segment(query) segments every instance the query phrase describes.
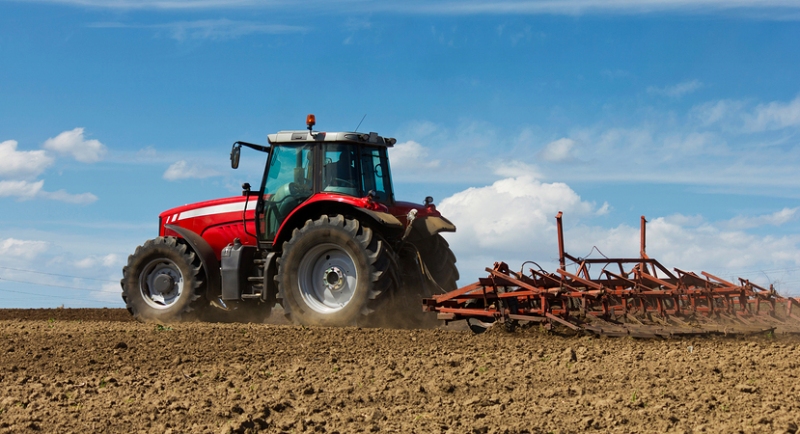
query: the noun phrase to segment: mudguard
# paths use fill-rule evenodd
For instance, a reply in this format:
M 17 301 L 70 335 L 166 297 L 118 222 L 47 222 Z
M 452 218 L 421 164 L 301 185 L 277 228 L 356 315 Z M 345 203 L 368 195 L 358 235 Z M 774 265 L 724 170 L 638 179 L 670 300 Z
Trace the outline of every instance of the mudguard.
M 382 225 L 394 229 L 403 229 L 403 224 L 394 216 L 388 213 L 374 211 L 362 208 L 355 208 L 356 210 L 361 212 L 371 217 L 376 221 Z
M 425 217 L 420 217 L 414 220 L 411 227 L 422 236 L 433 236 L 441 232 L 455 232 L 456 230 L 455 225 L 444 217 L 424 216 Z
M 221 295 L 221 284 L 220 265 L 212 248 L 200 235 L 186 228 L 173 225 L 165 225 L 165 229 L 167 229 L 177 233 L 189 244 L 198 256 L 205 271 L 206 279 L 206 285 L 205 298 L 209 301 L 215 301 L 219 299 Z

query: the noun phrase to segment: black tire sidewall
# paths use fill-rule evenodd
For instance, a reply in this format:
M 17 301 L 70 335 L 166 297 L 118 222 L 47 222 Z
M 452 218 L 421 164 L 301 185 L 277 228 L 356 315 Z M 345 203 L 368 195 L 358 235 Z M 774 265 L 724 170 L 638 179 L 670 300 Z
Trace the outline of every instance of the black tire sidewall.
M 424 296 L 430 296 L 443 290 L 450 291 L 457 288 L 458 273 L 455 256 L 446 241 L 440 234 L 436 234 L 428 237 L 418 237 L 411 242 L 417 246 L 419 253 L 429 272 L 441 289 L 437 288 L 432 288 Z
M 135 254 L 130 256 L 126 271 L 126 275 L 123 280 L 123 298 L 127 300 L 128 308 L 133 311 L 134 317 L 143 321 L 153 321 L 168 322 L 180 320 L 183 313 L 187 310 L 193 299 L 195 282 L 194 270 L 192 265 L 185 253 L 181 253 L 178 249 L 177 244 L 173 245 L 166 244 L 163 240 L 156 240 L 139 248 Z M 158 259 L 168 259 L 176 265 L 183 278 L 183 286 L 180 297 L 169 308 L 157 309 L 147 303 L 142 292 L 140 277 L 144 267 L 152 261 Z
M 372 284 L 372 268 L 367 259 L 367 253 L 360 243 L 343 228 L 339 227 L 329 221 L 319 226 L 307 227 L 295 234 L 284 248 L 279 275 L 279 282 L 284 292 L 284 298 L 294 319 L 304 325 L 337 326 L 347 326 L 356 325 L 368 301 Z M 356 268 L 357 278 L 356 288 L 352 298 L 345 307 L 340 310 L 330 313 L 321 313 L 314 310 L 307 305 L 303 298 L 299 282 L 299 269 L 301 261 L 310 250 L 321 244 L 334 244 L 350 255 Z

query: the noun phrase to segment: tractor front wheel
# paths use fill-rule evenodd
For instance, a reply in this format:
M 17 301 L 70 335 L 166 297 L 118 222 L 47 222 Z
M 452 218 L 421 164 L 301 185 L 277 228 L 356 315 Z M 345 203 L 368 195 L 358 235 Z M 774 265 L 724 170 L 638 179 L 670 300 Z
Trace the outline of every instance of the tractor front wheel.
M 347 219 L 341 215 L 331 216 L 325 215 L 316 220 L 308 220 L 302 228 L 295 230 L 290 240 L 284 244 L 282 257 L 278 259 L 278 281 L 284 308 L 290 315 L 292 320 L 304 325 L 343 326 L 363 324 L 363 318 L 373 312 L 381 295 L 386 293 L 391 280 L 388 271 L 390 263 L 386 244 L 371 229 L 362 225 L 357 220 Z
M 173 237 L 160 237 L 147 241 L 141 246 L 137 247 L 134 253 L 128 257 L 128 265 L 123 268 L 123 277 L 121 281 L 123 299 L 129 312 L 138 320 L 147 321 L 172 322 L 180 320 L 182 315 L 194 309 L 194 302 L 200 298 L 199 289 L 201 285 L 199 278 L 201 267 L 195 253 L 184 243 Z

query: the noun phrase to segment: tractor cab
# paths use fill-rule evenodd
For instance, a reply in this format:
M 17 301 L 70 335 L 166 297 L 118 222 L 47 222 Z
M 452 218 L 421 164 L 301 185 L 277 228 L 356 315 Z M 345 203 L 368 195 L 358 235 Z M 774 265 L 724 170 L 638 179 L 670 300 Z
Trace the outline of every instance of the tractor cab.
M 379 208 L 394 205 L 394 199 L 386 147 L 394 145 L 395 139 L 382 137 L 375 133 L 338 132 L 330 133 L 313 131 L 314 117 L 310 114 L 307 119 L 308 131 L 282 131 L 268 136 L 269 154 L 257 204 L 257 234 L 260 241 L 271 243 L 286 218 L 301 204 L 316 195 L 325 195 L 324 199 L 354 204 L 366 203 L 368 207 Z M 239 152 L 235 144 L 233 152 Z

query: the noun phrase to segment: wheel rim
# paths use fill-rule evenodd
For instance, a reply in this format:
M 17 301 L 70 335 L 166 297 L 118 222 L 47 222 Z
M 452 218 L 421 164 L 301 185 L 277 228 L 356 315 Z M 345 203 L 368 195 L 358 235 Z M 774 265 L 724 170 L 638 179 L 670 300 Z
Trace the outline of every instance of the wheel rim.
M 139 277 L 140 287 L 140 291 L 145 302 L 150 306 L 156 309 L 167 309 L 174 305 L 180 298 L 183 291 L 183 286 L 184 280 L 179 268 L 176 263 L 171 260 L 163 258 L 159 258 L 151 261 L 144 267 Z
M 345 308 L 353 299 L 357 290 L 358 275 L 354 260 L 348 253 L 339 246 L 334 244 L 321 244 L 308 251 L 302 259 L 298 268 L 298 283 L 301 296 L 307 306 L 316 312 L 326 314 L 337 312 Z

